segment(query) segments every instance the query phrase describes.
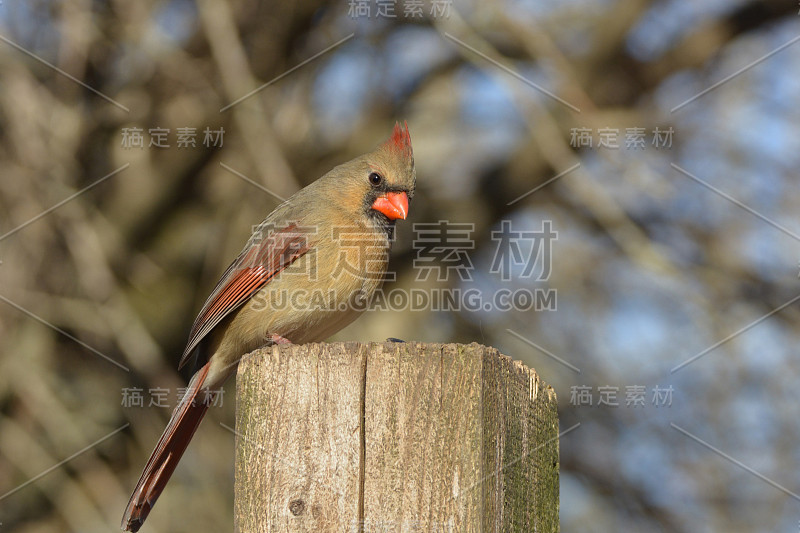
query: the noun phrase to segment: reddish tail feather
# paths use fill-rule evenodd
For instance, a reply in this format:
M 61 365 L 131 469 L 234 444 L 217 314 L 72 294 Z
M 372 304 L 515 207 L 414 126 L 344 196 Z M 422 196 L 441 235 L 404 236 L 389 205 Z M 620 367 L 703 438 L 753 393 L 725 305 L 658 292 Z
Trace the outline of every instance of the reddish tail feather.
M 204 416 L 213 398 L 213 394 L 201 395 L 203 384 L 211 363 L 207 363 L 192 378 L 184 397 L 174 411 L 169 422 L 146 465 L 130 499 L 121 523 L 121 528 L 125 531 L 135 532 L 139 530 L 166 485 Z

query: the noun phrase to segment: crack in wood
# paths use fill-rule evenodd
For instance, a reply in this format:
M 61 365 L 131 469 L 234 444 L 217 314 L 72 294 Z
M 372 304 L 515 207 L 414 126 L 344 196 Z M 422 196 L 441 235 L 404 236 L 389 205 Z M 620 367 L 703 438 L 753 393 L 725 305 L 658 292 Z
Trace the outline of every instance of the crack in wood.
M 362 356 L 362 365 L 361 386 L 360 403 L 359 454 L 358 509 L 357 509 L 358 531 L 363 533 L 364 529 L 365 511 L 364 499 L 365 495 L 366 463 L 366 401 L 368 353 L 365 349 Z

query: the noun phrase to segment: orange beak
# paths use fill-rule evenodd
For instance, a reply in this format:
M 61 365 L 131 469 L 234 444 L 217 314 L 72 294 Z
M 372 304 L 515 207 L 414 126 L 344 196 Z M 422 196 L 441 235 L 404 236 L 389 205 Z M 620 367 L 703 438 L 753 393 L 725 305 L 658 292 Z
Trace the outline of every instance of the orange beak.
M 404 192 L 389 192 L 384 195 L 378 197 L 372 205 L 372 209 L 379 211 L 391 220 L 402 219 L 406 219 L 408 211 L 408 195 Z

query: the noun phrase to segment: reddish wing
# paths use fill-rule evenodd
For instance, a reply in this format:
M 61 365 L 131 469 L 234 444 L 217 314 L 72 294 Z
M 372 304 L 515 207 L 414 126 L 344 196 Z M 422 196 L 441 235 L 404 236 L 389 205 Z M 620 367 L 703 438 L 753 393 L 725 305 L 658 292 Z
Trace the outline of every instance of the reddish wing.
M 294 223 L 285 228 L 274 231 L 263 241 L 243 251 L 226 271 L 209 297 L 194 322 L 185 351 L 179 364 L 179 368 L 186 364 L 191 354 L 203 338 L 225 317 L 244 303 L 271 279 L 297 259 L 309 251 L 310 247 L 306 236 Z

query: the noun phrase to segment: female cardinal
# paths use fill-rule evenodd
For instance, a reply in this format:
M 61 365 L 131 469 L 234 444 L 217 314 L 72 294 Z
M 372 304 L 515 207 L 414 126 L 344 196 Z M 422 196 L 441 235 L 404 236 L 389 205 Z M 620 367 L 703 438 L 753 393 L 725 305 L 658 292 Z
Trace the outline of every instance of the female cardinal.
M 138 531 L 164 488 L 219 388 L 234 371 L 243 355 L 261 346 L 290 342 L 299 343 L 321 341 L 353 321 L 382 283 L 396 219 L 406 219 L 416 180 L 411 142 L 407 126 L 396 124 L 391 137 L 372 152 L 340 165 L 295 194 L 272 212 L 256 230 L 241 253 L 223 275 L 194 322 L 179 368 L 195 357 L 198 368 L 148 461 L 130 499 L 121 523 L 123 531 Z

